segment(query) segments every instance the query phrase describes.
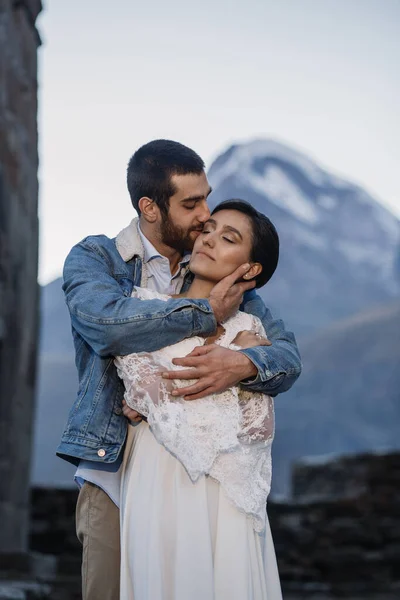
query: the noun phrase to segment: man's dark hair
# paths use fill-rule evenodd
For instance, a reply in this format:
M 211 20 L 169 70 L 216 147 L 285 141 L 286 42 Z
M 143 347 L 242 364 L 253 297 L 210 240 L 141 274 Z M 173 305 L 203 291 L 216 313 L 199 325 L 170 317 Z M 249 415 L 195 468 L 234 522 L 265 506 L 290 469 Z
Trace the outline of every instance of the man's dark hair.
M 148 197 L 156 203 L 164 215 L 168 214 L 170 197 L 176 193 L 175 187 L 170 180 L 173 175 L 200 174 L 204 171 L 204 162 L 194 151 L 178 142 L 160 139 L 152 141 L 142 146 L 134 153 L 129 162 L 127 172 L 127 184 L 132 203 L 139 215 L 139 200 L 143 197 Z
M 223 201 L 214 208 L 211 214 L 214 214 L 222 210 L 235 210 L 247 215 L 252 225 L 252 248 L 250 260 L 253 262 L 259 262 L 262 266 L 262 272 L 255 278 L 256 284 L 256 288 L 260 288 L 269 281 L 276 269 L 279 258 L 279 237 L 275 227 L 268 217 L 258 211 L 249 203 L 245 201 L 237 199 Z

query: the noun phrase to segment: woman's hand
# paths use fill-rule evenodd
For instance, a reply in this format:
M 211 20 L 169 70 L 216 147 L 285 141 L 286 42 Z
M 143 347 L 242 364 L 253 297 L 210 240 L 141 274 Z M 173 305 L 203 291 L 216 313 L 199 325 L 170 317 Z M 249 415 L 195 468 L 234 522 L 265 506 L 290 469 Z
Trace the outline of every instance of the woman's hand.
M 122 403 L 122 411 L 125 417 L 129 420 L 135 423 L 138 423 L 143 420 L 143 415 L 142 415 L 135 410 L 130 408 L 127 404 L 125 400 L 123 398 Z
M 267 338 L 255 333 L 251 331 L 241 331 L 236 336 L 232 343 L 237 345 L 244 349 L 260 346 L 268 346 L 272 345 L 270 341 Z

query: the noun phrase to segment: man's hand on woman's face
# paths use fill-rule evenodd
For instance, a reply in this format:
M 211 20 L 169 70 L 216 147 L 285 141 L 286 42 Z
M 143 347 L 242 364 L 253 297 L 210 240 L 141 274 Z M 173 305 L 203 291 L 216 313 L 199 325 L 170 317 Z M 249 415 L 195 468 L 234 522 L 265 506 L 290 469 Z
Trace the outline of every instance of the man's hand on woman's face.
M 222 392 L 243 380 L 257 375 L 257 370 L 253 363 L 242 353 L 214 344 L 196 347 L 187 357 L 173 359 L 173 364 L 188 368 L 177 371 L 169 371 L 162 374 L 163 378 L 185 380 L 197 379 L 196 383 L 186 387 L 177 389 L 172 392 L 172 396 L 183 396 L 185 400 L 195 400 L 211 394 Z
M 246 291 L 255 287 L 255 281 L 240 281 L 250 269 L 250 264 L 244 264 L 239 267 L 230 275 L 229 275 L 216 284 L 212 290 L 209 297 L 209 302 L 213 311 L 217 323 L 221 323 L 235 313 L 238 309 L 243 300 L 243 295 Z

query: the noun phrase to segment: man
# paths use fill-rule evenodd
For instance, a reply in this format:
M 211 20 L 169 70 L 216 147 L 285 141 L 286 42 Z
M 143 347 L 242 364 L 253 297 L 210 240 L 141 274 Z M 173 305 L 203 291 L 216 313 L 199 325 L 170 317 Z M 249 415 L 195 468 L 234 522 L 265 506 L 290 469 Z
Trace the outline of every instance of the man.
M 217 325 L 240 308 L 261 318 L 271 344 L 237 352 L 212 345 L 195 350 L 187 357 L 173 362 L 191 369 L 180 372 L 181 379 L 197 379 L 196 383 L 180 390 L 186 400 L 195 400 L 211 393 L 218 393 L 240 382 L 252 389 L 275 395 L 290 388 L 300 373 L 301 366 L 294 335 L 285 330 L 282 321 L 274 321 L 261 300 L 251 289 L 255 283 L 245 283 L 247 264 L 215 286 L 208 300 L 179 299 L 142 301 L 131 297 L 133 286 L 140 286 L 171 294 L 177 293 L 191 281 L 188 271 L 189 253 L 209 216 L 207 197 L 211 191 L 201 158 L 189 148 L 172 141 L 156 140 L 140 148 L 132 157 L 128 166 L 127 181 L 132 203 L 139 216 L 113 240 L 103 236 L 88 237 L 73 248 L 65 263 L 63 287 L 71 317 L 79 381 L 78 394 L 56 454 L 78 465 L 76 477 L 81 486 L 77 507 L 77 534 L 83 545 L 82 579 L 84 600 L 119 600 L 119 474 L 127 428 L 125 416 L 138 421 L 140 416 L 123 405 L 124 388 L 116 373 L 112 356 L 144 351 L 153 351 L 194 335 L 208 336 L 215 333 Z

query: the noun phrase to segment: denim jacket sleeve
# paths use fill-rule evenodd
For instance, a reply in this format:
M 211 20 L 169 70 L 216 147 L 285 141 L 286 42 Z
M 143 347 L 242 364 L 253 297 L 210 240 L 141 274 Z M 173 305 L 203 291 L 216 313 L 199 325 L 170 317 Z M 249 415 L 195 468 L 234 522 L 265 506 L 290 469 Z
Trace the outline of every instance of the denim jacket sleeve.
M 254 391 L 259 391 L 274 396 L 290 389 L 301 373 L 302 366 L 299 352 L 294 334 L 286 330 L 282 320 L 274 320 L 271 314 L 258 294 L 254 290 L 245 294 L 244 301 L 241 308 L 247 312 L 259 317 L 272 344 L 271 346 L 262 346 L 241 350 L 253 363 L 257 367 L 258 373 L 255 379 L 242 382 L 242 385 Z
M 117 280 L 112 274 L 111 261 L 106 249 L 87 238 L 72 248 L 65 262 L 63 276 L 64 280 L 63 287 L 73 327 L 80 336 L 101 356 L 125 355 L 134 352 L 153 351 L 195 335 L 209 335 L 216 331 L 216 321 L 209 302 L 205 300 L 173 299 L 166 301 L 156 299 L 146 301 L 125 296 Z

